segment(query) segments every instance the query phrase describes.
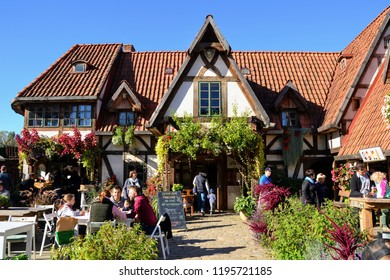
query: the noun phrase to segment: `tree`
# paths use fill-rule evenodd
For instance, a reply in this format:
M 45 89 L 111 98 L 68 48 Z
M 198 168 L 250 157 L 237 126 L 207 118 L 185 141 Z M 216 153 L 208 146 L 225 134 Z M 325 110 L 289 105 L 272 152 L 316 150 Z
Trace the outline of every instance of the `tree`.
M 0 147 L 12 146 L 15 147 L 17 146 L 17 143 L 15 139 L 15 132 L 10 132 L 2 130 L 1 132 L 0 130 Z

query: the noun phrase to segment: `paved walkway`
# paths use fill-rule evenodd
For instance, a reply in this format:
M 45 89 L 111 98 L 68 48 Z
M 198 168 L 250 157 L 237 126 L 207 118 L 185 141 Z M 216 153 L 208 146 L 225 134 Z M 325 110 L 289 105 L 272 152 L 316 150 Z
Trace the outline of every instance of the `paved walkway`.
M 266 251 L 253 239 L 250 231 L 247 225 L 243 223 L 238 214 L 231 212 L 224 211 L 211 215 L 202 216 L 196 212 L 192 217 L 187 216 L 187 230 L 173 230 L 173 238 L 168 240 L 171 254 L 167 256 L 168 261 L 177 259 L 186 260 L 263 260 L 267 259 Z M 37 260 L 50 260 L 49 247 L 44 249 L 42 256 L 36 255 Z M 37 250 L 39 251 L 41 240 L 40 236 L 37 237 Z M 163 259 L 161 255 L 158 259 Z
M 215 214 L 202 217 L 199 213 L 187 218 L 187 230 L 173 230 L 173 238 L 169 240 L 169 244 L 171 253 L 167 259 L 172 260 L 176 259 L 195 260 L 267 260 L 266 251 L 262 249 L 258 242 L 253 239 L 250 231 L 247 225 L 243 223 L 238 214 L 231 212 L 218 212 Z

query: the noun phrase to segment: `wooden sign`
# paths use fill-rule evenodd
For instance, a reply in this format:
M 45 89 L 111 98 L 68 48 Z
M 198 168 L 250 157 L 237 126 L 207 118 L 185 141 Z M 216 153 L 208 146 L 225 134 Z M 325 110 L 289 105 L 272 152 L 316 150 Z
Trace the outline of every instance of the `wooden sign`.
M 180 191 L 172 192 L 168 191 L 164 192 L 158 192 L 158 208 L 160 216 L 167 212 L 171 221 L 171 225 L 172 229 L 186 229 L 186 223 L 184 211 L 183 206 L 183 202 L 182 195 Z

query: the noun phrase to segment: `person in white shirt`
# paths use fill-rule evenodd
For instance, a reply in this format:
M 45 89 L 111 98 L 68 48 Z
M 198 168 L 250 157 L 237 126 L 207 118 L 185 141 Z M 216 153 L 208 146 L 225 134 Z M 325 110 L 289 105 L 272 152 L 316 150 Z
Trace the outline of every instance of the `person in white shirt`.
M 78 216 L 80 215 L 80 211 L 75 211 L 72 209 L 75 203 L 75 198 L 74 194 L 69 193 L 69 194 L 64 195 L 63 200 L 64 203 L 60 208 L 58 212 L 58 216 L 61 217 L 71 217 Z

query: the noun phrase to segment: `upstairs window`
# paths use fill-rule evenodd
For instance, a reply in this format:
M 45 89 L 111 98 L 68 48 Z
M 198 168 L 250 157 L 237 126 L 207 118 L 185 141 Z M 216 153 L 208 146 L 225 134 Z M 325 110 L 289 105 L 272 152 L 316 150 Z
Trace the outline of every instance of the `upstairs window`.
M 221 115 L 221 86 L 220 82 L 199 82 L 199 116 L 206 116 Z
M 288 111 L 282 111 L 281 114 L 281 119 L 282 127 L 299 127 L 299 117 L 298 112 L 290 110 Z
M 123 126 L 127 126 L 134 125 L 135 123 L 135 116 L 134 112 L 126 111 L 119 113 L 119 125 Z
M 42 127 L 43 125 L 43 121 L 44 107 L 42 106 L 36 106 L 33 108 L 31 108 L 30 112 L 29 110 L 28 121 L 28 126 L 31 127 Z
M 90 105 L 73 105 L 71 106 L 66 106 L 64 109 L 64 115 L 63 122 L 64 126 L 72 126 L 72 125 L 80 127 L 90 127 L 92 124 L 92 106 Z
M 82 73 L 86 72 L 86 70 L 87 68 L 85 63 L 76 63 L 74 66 L 73 72 L 74 71 L 76 73 Z
M 88 69 L 90 65 L 86 60 L 78 59 L 71 62 L 72 68 L 71 72 L 74 73 L 83 73 L 88 72 L 86 71 L 90 69 Z
M 59 107 L 57 106 L 52 106 L 50 107 L 45 107 L 44 118 L 44 126 L 47 127 L 58 127 L 59 125 Z
M 55 105 L 50 105 L 52 106 L 37 106 L 33 108 L 29 111 L 28 118 L 28 126 L 31 127 L 58 127 L 59 125 L 59 106 Z

